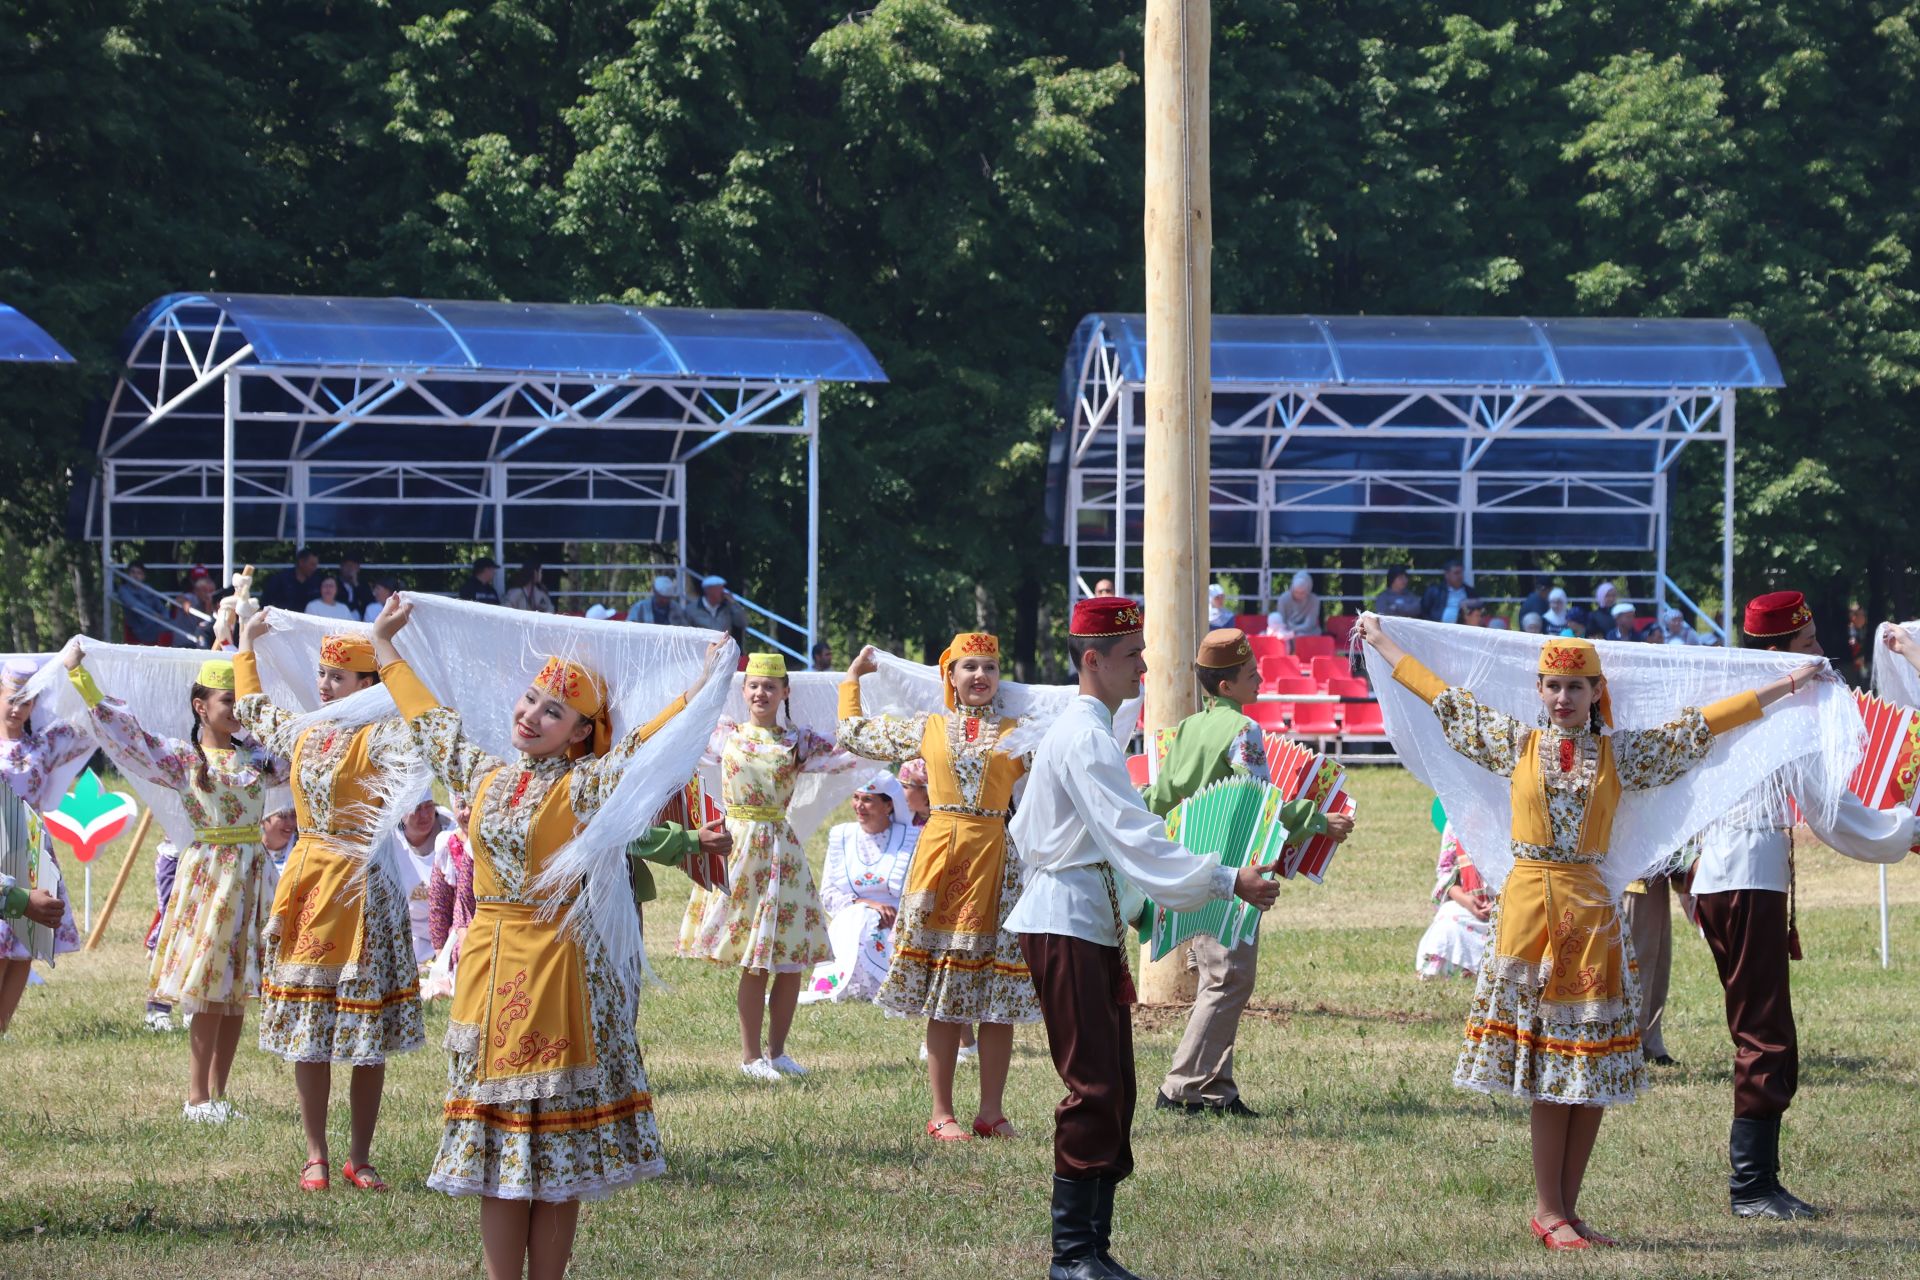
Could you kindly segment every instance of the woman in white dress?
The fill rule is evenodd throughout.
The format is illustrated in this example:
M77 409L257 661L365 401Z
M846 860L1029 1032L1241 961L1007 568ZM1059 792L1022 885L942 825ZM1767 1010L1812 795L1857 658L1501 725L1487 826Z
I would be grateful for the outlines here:
M832 827L820 888L821 903L829 915L828 933L834 957L816 967L801 997L801 1003L871 1001L888 973L892 952L892 933L919 829L911 824L905 795L895 775L882 769L856 791L852 799L857 820Z
M1433 897L1437 912L1417 947L1416 970L1421 978L1439 978L1462 974L1472 978L1480 969L1492 930L1491 916L1492 902L1476 869L1450 823L1442 833Z

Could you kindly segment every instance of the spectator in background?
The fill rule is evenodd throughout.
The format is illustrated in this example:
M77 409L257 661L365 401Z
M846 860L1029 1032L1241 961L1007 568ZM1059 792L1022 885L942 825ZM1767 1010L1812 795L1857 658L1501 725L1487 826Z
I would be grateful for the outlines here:
M114 591L115 600L121 606L124 623L135 644L157 645L168 631L164 621L169 615L171 603L165 596L146 584L147 569L143 562L136 560L129 565L126 572L130 581L124 582Z
M1669 606L1660 611L1660 630L1657 638L1659 642L1671 645L1699 645L1705 643L1699 633L1687 623L1682 613L1677 609Z
M388 574L384 574L374 580L368 590L368 598L362 610L362 619L369 623L373 622L384 606L386 599L399 590L399 584L396 578Z
M617 610L601 602L593 602L588 605L582 616L589 620L613 620L621 616Z
M1483 627L1488 626L1488 611L1484 603L1476 598L1469 598L1460 606L1459 623L1466 626Z
M810 669L815 672L822 672L835 670L831 647L827 642L822 641L813 645L810 651Z
M319 596L318 570L319 556L310 549L304 547L296 551L293 565L269 575L261 589L262 604L292 613L304 612L307 604Z
M308 602L304 609L304 613L345 621L361 621L357 612L340 598L338 580L331 574L319 578L319 593L316 598Z
M1551 577L1542 576L1536 578L1533 592L1523 600L1519 609L1522 617L1530 613L1545 615L1549 606L1549 594L1554 588L1554 581Z
M1637 616L1635 608L1631 603L1621 602L1612 605L1610 619L1611 625L1601 638L1611 641L1622 642L1637 642L1640 638L1636 620Z
M1225 586L1216 582L1208 587L1208 624L1210 629L1222 629L1234 626L1234 615L1227 606Z
M1544 618L1542 614L1533 612L1527 612L1521 617L1520 628L1522 632L1529 634L1544 634L1545 630Z
M679 595L676 578L661 574L653 580L651 596L633 603L626 615L627 621L672 626L691 626L684 599Z
M1374 612L1383 616L1404 617L1421 617L1423 612L1421 599L1410 591L1410 573L1403 567L1396 566L1388 569L1385 590L1376 597L1372 607Z
M367 590L361 583L359 576L362 562L360 553L356 550L350 550L342 553L336 576L340 601L348 606L357 618L363 613L369 598Z
M1568 595L1563 589L1556 587L1549 592L1547 611L1542 615L1546 633L1558 635L1566 630L1573 619Z
M702 597L687 606L687 617L691 625L728 633L744 649L747 624L746 608L732 597L725 578L718 575L709 575L702 580Z
M1311 575L1303 569L1293 574L1288 592L1277 601L1267 620L1269 633L1285 637L1317 636L1322 634L1320 598L1313 592Z
M1094 585L1094 596L1111 596L1116 594L1113 579L1103 578L1096 581Z
M178 604L181 611L181 625L193 632L193 645L203 649L213 649L215 642L214 614L218 606L219 595L212 576L204 566L196 565L189 574L189 593L179 599Z
M543 570L539 564L530 562L523 565L514 577L513 582L502 601L507 607L527 611L551 614L556 612L554 601L543 585Z
M1600 635L1613 625L1613 619L1616 607L1620 602L1615 585L1612 581L1603 580L1597 583L1594 592L1594 607L1590 610L1573 610L1584 618L1590 635Z
M502 603L495 582L499 566L496 561L488 557L483 557L474 564L470 573L458 592L460 599L496 605Z
M1508 619L1501 615L1490 615L1487 620L1486 625L1489 629L1498 630L1510 630Z
M1466 580L1463 561L1451 558L1444 568L1442 580L1428 587L1422 598L1421 614L1429 620L1452 623L1459 621L1459 610L1466 600L1475 594L1473 584Z

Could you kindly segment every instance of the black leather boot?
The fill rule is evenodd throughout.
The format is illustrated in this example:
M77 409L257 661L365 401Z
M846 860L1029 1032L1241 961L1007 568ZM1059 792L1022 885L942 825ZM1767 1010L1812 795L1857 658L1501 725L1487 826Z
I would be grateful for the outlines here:
M1068 1179L1055 1175L1053 1183L1052 1210L1052 1235L1053 1257L1047 1280L1115 1280L1115 1275L1099 1257L1100 1242L1095 1229L1096 1216L1104 1183L1098 1179Z
M1099 1191L1096 1203L1093 1225L1097 1245L1096 1256L1107 1267L1109 1275L1118 1280L1144 1280L1140 1276L1118 1263L1112 1256L1110 1250L1114 1197L1120 1179L1099 1179Z
M1740 1118L1733 1119L1729 1142L1731 1172L1729 1183L1732 1212L1738 1217L1789 1220L1821 1217L1822 1211L1790 1194L1781 1185L1778 1179L1779 1118Z

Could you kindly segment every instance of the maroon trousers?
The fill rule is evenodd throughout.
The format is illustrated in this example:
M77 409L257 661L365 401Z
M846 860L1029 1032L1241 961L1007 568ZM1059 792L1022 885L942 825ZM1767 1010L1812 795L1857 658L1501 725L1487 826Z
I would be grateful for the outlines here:
M1020 934L1018 940L1036 986L1054 1066L1069 1092L1055 1109L1055 1174L1067 1179L1123 1179L1133 1168L1130 1134L1136 1094L1130 1006L1120 1002L1126 975L1125 960L1119 948L1055 934Z
M1791 1003L1788 945L1788 896L1781 891L1733 890L1697 896L1697 917L1713 954L1724 989L1727 1022L1734 1044L1734 1114L1736 1118L1776 1119L1787 1110L1797 1089L1797 1035Z

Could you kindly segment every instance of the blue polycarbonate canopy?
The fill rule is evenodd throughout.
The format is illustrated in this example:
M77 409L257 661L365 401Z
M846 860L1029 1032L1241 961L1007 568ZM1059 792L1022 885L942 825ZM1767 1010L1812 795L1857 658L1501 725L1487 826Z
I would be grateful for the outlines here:
M1778 388L1784 384L1775 355L1759 328L1740 320L1591 318L1320 316L1214 316L1212 324L1212 378L1214 385L1397 386L1500 388ZM1139 314L1098 313L1085 316L1077 328L1064 372L1069 396L1088 345L1102 335L1118 358L1122 379L1139 383L1146 377L1146 322Z
M0 303L0 361L51 363L73 363L73 357L41 327L11 305Z
M864 343L835 319L808 312L686 309L619 305L422 300L399 298L172 293L154 301L134 323L142 332L179 307L217 305L244 335L258 364L374 371L480 371L631 378L726 378L791 381L886 382L886 376Z

